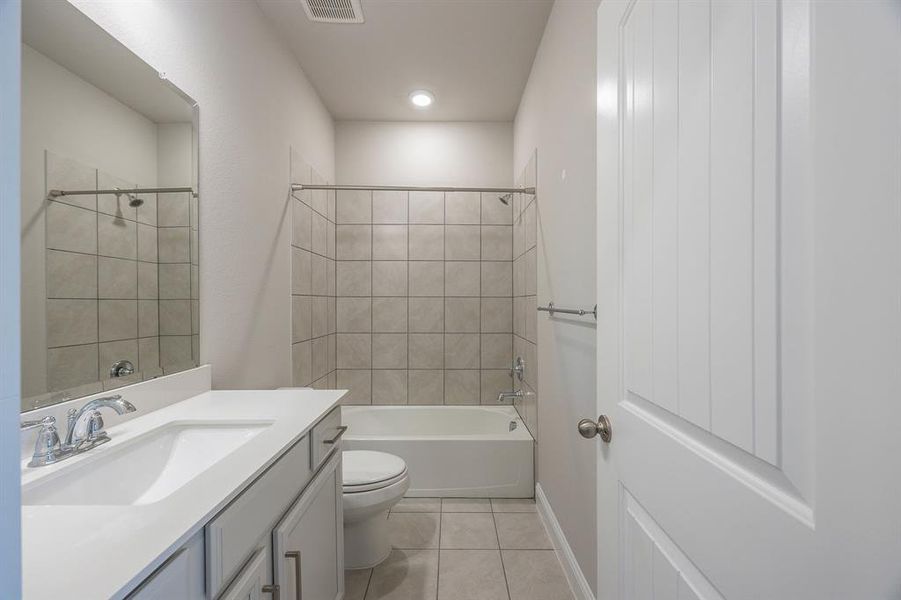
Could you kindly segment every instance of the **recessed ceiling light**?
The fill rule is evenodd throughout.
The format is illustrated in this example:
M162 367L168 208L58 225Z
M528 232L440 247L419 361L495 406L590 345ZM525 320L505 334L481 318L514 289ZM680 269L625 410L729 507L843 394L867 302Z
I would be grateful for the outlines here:
M418 108L425 108L431 105L434 100L433 94L425 90L417 90L412 92L409 97L414 106Z

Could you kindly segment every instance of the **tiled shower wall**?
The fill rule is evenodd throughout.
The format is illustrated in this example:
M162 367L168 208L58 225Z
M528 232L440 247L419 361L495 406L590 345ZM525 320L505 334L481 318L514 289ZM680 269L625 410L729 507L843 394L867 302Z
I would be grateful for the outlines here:
M514 329L513 333L514 357L522 357L525 363L523 381L515 380L516 388L524 392L523 397L515 402L516 409L537 441L538 437L537 392L538 388L537 341L537 240L538 196L533 194L515 194L514 201L513 251L514 255L513 293L514 297ZM537 157L534 153L521 175L517 178L517 187L537 188Z
M510 374L513 343L513 208L500 203L498 194L376 191L338 191L336 209L336 247L337 387L351 390L343 402L353 404L496 404L499 391L513 389Z
M336 253L335 196L334 191L304 190L293 193L290 200L292 225L292 386L322 389L336 388L336 298L335 257ZM323 184L328 183L292 149L291 154L291 175L293 183L312 183Z
M107 389L196 365L199 302L197 292L197 202L189 194L141 195L143 206L131 207L126 196L104 195L63 196L46 202L47 392L67 390L80 395ZM47 151L46 156L46 189L103 189L136 187L136 183L129 182ZM122 359L131 361L140 373L110 381L110 365Z

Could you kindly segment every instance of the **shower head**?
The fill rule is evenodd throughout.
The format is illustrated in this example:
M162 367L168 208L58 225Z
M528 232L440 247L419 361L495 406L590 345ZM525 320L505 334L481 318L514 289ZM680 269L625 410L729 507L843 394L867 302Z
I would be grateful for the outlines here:
M117 198L122 194L124 194L128 200L128 205L131 207L139 207L144 204L144 200L140 198L133 194L127 193L129 192L122 191L121 194L119 193L116 194Z
M510 201L512 197L512 193L506 193L508 194L500 195L498 198L502 204L509 206Z

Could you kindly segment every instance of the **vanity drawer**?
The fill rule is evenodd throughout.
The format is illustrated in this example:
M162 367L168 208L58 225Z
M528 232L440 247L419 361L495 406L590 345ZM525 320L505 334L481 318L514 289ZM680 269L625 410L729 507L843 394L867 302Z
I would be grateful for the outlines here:
M310 436L305 436L287 452L228 506L208 523L205 529L207 594L213 599L217 596L258 547L261 537L268 536L275 522L280 518L310 480L312 473L310 465Z
M342 424L340 407L336 407L331 411L318 423L314 427L312 431L312 444L311 467L314 472L337 446L340 439L346 429Z

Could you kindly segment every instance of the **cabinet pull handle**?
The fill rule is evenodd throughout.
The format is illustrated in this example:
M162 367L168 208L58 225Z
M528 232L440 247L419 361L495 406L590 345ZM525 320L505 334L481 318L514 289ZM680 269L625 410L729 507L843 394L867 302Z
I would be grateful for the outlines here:
M271 585L265 585L260 589L264 593L272 593L272 600L280 600L280 586L276 584Z
M289 551L285 553L285 558L292 559L295 561L295 596L296 600L302 600L302 588L301 579L302 575L301 566L301 553L298 551Z
M342 425L337 428L337 432L333 438L325 440L324 439L322 443L331 445L336 443L344 434L347 431L348 427Z

